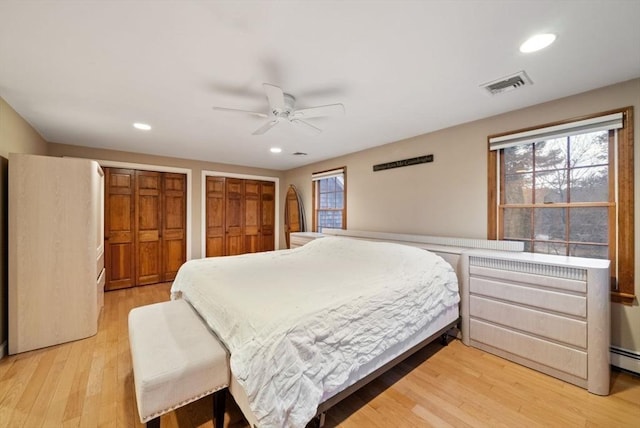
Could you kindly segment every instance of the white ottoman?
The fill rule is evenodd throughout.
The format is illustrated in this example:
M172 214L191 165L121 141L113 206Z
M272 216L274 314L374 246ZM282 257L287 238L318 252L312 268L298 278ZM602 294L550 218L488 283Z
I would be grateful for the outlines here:
M229 381L229 360L227 351L194 310L185 300L176 300L134 308L129 314L129 337L138 410L141 422L159 428L160 416L184 405L214 393L214 419L216 428L222 427L224 419L224 402Z

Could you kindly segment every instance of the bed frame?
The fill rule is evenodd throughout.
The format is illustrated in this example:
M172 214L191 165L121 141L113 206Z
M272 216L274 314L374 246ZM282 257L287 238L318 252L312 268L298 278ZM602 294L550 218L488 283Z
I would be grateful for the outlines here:
M335 404L438 338L446 344L447 334L457 326L460 331L453 334L466 345L473 346L587 389L593 393L606 396L609 392L609 354L610 332L609 287L609 261L524 253L522 242L473 239L324 228L322 234L306 234L302 240L319 239L325 236L336 236L375 241L393 242L417 247L434 252L452 265L459 280L461 300L459 318L371 373L319 405L316 416L308 425L321 427L324 423L325 412Z

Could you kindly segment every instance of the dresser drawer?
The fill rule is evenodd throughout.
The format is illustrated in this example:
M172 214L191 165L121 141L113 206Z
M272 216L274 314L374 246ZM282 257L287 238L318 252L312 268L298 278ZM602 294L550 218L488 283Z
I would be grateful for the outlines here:
M565 346L547 341L472 318L470 322L471 337L476 341L502 350L525 359L539 363L560 371L583 379L587 379L587 353Z
M510 283L520 283L543 287L552 289L556 289L561 292L566 291L570 292L587 293L586 280L586 271L582 269L573 269L573 274L582 277L581 279L572 279L552 276L548 276L541 274L490 268L478 266L470 266L469 272L471 276L500 280ZM552 267L548 267L550 271Z
M536 307L547 310L574 316L583 317L587 317L587 300L585 296L560 292L556 291L516 284L503 282L496 279L471 277L469 281L470 293L497 298L506 301Z
M515 305L475 296L470 296L470 317L475 317L511 328L578 347L587 348L587 326L586 322Z

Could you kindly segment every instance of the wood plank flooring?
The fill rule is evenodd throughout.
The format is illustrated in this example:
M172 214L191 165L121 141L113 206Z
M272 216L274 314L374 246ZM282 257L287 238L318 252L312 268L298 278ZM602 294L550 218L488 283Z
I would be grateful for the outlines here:
M334 407L327 414L326 427L640 427L640 378L626 373L612 372L611 393L607 398L593 395L584 390L470 347L456 340L446 347L432 344ZM107 292L98 334L87 339L0 359L0 427L140 427L135 400L127 331L127 315L131 308L169 299L170 283ZM212 401L210 396L162 417L162 428L191 427L212 427L211 412ZM245 428L249 426L233 400L229 397L224 427Z

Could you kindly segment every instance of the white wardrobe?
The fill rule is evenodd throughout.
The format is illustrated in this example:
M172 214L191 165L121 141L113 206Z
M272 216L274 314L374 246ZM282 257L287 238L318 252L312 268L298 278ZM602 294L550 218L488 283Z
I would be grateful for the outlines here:
M103 174L98 164L91 160L50 157L21 154L9 154L9 285L8 331L9 355L88 337L97 333L98 319L103 303L104 277L103 212Z

